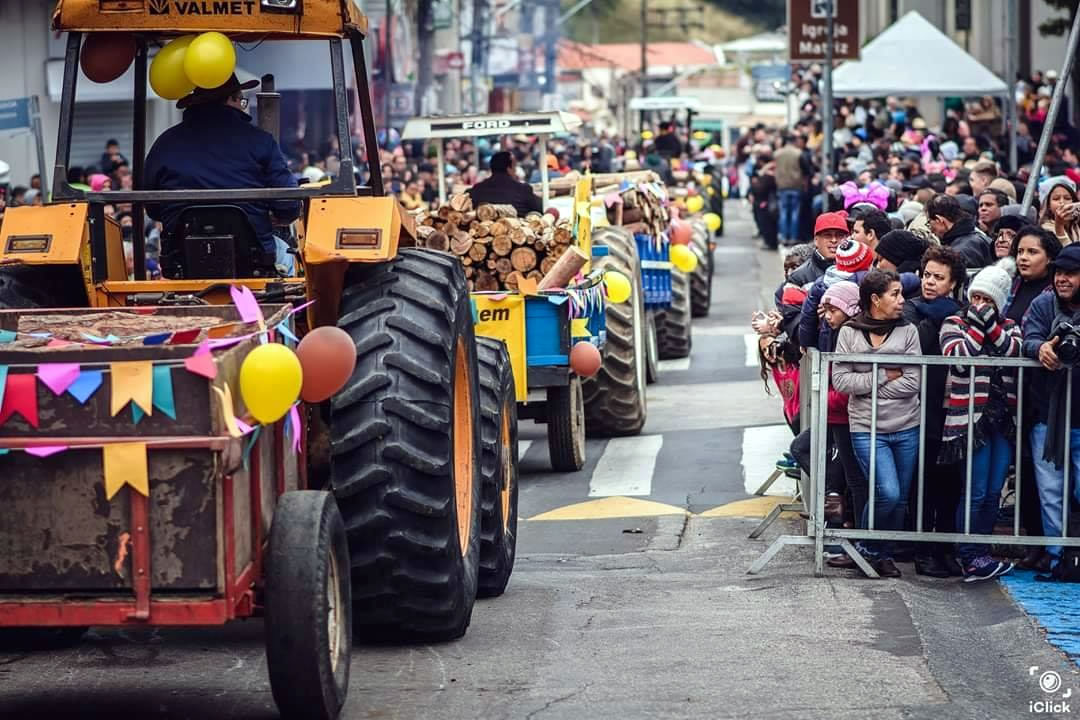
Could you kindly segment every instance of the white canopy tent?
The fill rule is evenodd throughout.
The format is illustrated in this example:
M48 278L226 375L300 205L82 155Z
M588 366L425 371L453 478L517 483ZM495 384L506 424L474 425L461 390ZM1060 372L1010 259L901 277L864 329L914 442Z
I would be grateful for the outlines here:
M967 97L988 95L1003 96L1008 94L1008 85L971 56L917 12L910 11L861 49L861 60L842 63L833 73L833 97L933 96L938 97L952 96Z

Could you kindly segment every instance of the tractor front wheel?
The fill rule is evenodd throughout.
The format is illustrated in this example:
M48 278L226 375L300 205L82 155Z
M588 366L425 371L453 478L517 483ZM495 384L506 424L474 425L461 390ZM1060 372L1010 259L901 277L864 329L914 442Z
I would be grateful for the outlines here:
M480 438L478 365L470 301L461 264L455 257L418 249L404 249L392 261L349 268L338 324L355 340L357 367L345 388L333 398L330 423L332 486L343 516L349 542L354 613L352 619L361 639L432 641L454 639L466 633L477 592L480 539Z

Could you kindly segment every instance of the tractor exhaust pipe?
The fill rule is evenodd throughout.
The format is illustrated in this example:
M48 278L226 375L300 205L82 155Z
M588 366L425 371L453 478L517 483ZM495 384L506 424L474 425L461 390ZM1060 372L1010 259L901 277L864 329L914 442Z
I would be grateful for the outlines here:
M261 79L261 90L256 94L257 104L257 123L259 127L272 135L275 141L280 142L280 104L281 94L275 91L275 83L273 74L264 74Z

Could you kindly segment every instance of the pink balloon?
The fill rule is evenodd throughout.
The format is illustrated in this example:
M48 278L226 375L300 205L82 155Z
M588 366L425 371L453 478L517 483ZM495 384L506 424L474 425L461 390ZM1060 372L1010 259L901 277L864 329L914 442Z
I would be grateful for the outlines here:
M598 349L589 342L582 341L575 344L571 351L569 359L571 369L578 375L582 377L591 377L597 373L602 363L601 355Z
M692 229L690 224L681 220L672 220L670 226L670 242L674 245L689 245L692 241Z
M357 361L355 344L350 336L343 330L334 326L323 326L315 329L305 335L297 347L296 353L300 361L303 373L301 396L305 402L313 403L322 402L340 390L351 377Z

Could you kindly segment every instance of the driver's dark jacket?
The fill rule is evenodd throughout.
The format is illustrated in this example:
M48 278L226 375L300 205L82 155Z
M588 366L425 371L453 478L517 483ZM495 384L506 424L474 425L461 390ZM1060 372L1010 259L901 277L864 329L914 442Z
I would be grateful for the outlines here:
M1041 294L1033 300L1022 321L1023 339L1022 351L1024 356L1035 360L1039 360L1039 350L1042 344L1051 340L1054 334L1055 319L1061 317L1056 321L1067 320L1076 323L1068 309L1062 307L1056 293L1051 290ZM1050 400L1051 376L1056 374L1041 368L1025 368L1025 378L1030 377L1030 382L1025 386L1024 409L1032 413L1036 423L1047 423ZM1080 372L1074 367L1073 375L1072 418L1071 425L1072 429L1080 429ZM1067 368L1057 372L1071 372Z
M287 166L280 147L270 134L252 124L250 116L240 110L219 104L193 106L184 111L182 122L163 133L153 145L147 157L145 172L147 189L175 190L184 189L232 189L296 187L297 183ZM300 215L301 201L280 201L229 203L241 207L248 216L258 239L268 252L275 249L270 212L281 222L290 222ZM150 204L147 209L151 217L163 223L168 235L181 212L189 203Z

